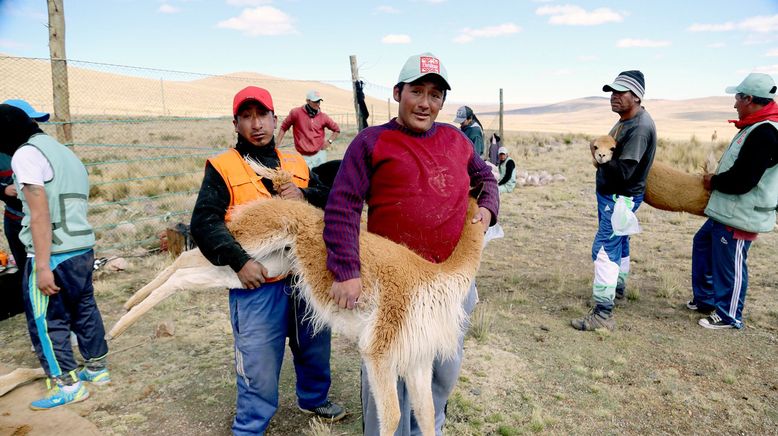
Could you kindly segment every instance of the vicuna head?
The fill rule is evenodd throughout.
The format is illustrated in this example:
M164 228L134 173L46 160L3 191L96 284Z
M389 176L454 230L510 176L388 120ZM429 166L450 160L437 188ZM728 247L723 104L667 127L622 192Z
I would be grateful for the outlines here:
M592 156L596 164L604 164L611 160L616 146L616 142L614 138L608 135L600 136L594 139L590 143L590 147L592 154Z

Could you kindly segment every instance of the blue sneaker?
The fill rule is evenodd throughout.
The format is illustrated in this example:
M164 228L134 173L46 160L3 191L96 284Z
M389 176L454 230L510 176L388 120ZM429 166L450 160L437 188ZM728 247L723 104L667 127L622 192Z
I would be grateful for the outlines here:
M52 388L52 383L51 379L47 379L47 387L50 393L45 397L39 400L34 401L30 404L30 408L34 410L46 410L51 409L68 404L83 401L89 397L89 393L84 384L79 381L72 385L66 386L59 382L55 383Z
M95 385L103 385L107 384L111 382L111 378L109 372L106 367L97 371L93 371L86 368L81 369L77 375L79 380L89 382Z

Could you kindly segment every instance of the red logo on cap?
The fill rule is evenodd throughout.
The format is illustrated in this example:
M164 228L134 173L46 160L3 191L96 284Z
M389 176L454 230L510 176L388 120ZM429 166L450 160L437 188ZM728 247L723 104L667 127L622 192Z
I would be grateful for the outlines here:
M434 57L424 56L420 56L420 73L424 74L429 73L433 73L440 74L440 60Z

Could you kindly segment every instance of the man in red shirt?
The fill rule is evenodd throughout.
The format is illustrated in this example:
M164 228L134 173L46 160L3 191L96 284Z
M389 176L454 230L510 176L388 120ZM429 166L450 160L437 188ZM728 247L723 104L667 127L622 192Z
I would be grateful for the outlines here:
M303 157L309 168L313 168L327 161L326 147L336 140L340 132L339 126L327 115L321 111L321 103L323 99L318 91L310 90L306 97L306 104L291 110L280 126L277 143L280 147L284 137L290 127L294 127L293 134L295 148ZM332 131L330 138L325 141L325 128Z
M450 256L459 241L466 219L470 189L478 193L479 212L469 218L473 223L481 222L485 229L496 222L499 204L497 183L484 161L474 153L472 143L460 130L452 126L435 122L450 87L447 81L447 72L438 58L428 52L408 58L393 89L394 100L399 103L398 116L385 124L364 129L349 145L327 201L323 237L327 247L327 266L335 278L330 295L343 309L354 309L362 290L359 253L360 218L364 203L368 205L367 230L407 247L431 262L441 263ZM454 359L434 361L432 386L436 433L440 434L445 418L445 405L456 383L462 362L464 332L460 332L459 350ZM362 381L362 396L364 435L378 435L379 426L375 402L372 397L363 364ZM398 386L401 415L397 435L419 434L418 424L412 417L407 389L401 381ZM478 300L474 282L463 306L469 316Z

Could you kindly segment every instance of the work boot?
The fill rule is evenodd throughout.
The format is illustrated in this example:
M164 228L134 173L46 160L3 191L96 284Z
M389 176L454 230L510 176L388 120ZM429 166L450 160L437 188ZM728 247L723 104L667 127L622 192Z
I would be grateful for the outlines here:
M615 331L615 322L612 314L606 315L596 309L592 309L587 315L580 319L571 320L571 324L575 329L583 331L592 331L603 328L611 331Z

